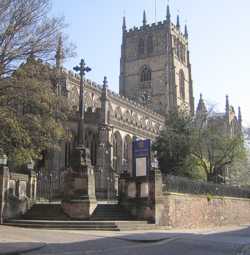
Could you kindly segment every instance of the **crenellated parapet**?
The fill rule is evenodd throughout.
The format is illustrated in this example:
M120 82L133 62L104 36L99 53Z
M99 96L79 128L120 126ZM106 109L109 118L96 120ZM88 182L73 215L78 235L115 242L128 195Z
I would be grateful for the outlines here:
M138 35L138 33L149 33L158 31L164 29L168 30L168 24L167 20L166 20L155 23L145 25L147 26L135 27L134 25L134 27L124 31L126 33L126 37L133 37ZM175 24L171 22L170 25L171 31L179 36L183 42L188 42L187 34L183 31L182 30L177 28L176 24Z

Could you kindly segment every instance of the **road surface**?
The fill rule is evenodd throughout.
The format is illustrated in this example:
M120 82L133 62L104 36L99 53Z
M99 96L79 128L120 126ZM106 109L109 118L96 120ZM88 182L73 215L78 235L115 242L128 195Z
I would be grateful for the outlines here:
M7 254L14 251L18 254L39 255L104 255L111 255L109 254L119 255L181 255L179 254L190 255L250 255L250 227L246 226L231 228L227 228L212 230L200 230L190 231L184 230L160 231L114 232L95 232L60 230L28 229L0 226L0 254ZM26 249L31 249L32 251L23 253Z

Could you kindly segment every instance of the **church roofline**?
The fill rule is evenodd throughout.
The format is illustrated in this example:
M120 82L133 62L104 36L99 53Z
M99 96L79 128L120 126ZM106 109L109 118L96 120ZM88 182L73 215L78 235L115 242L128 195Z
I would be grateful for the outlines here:
M126 105L132 107L136 110L142 111L144 114L148 114L150 117L154 118L158 121L164 122L165 117L162 115L156 112L151 110L151 109L140 104L134 101L115 92L108 89L108 96L114 99L115 100L117 100ZM72 79L74 83L78 85L79 85L80 80L80 76L72 71L68 71L67 69L63 68L63 71L72 82ZM102 86L93 81L89 79L84 79L85 84L90 88L94 88L96 90L101 94L102 90Z
M114 99L118 100L122 103L126 104L132 107L136 110L142 111L145 114L149 114L151 118L156 118L157 121L164 121L165 117L162 115L156 112L151 110L150 108L146 107L139 103L121 95L115 92L108 89L108 95ZM79 86L80 82L80 75L74 72L63 67L60 68L60 69L62 73L66 76L65 78L69 79ZM102 86L95 82L89 79L85 78L84 80L86 84L88 87L93 89L101 95L102 90ZM45 65L46 65L51 69L55 69L56 67L55 65L49 64L51 63L40 61Z

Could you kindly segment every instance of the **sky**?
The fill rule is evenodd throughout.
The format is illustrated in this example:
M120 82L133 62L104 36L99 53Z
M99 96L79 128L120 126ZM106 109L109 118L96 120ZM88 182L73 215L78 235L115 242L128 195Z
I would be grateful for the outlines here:
M241 105L244 125L250 126L250 19L250 0L244 0L169 0L156 0L156 9L154 0L52 0L52 16L65 16L65 21L68 25L64 32L69 36L69 41L76 45L77 56L64 62L64 66L70 70L84 58L86 62L93 70L86 77L101 84L104 76L108 76L109 88L117 92L119 88L119 75L120 55L122 18L125 13L128 28L142 25L142 12L146 10L148 23L164 20L166 15L166 6L169 1L172 20L175 24L177 15L179 12L182 31L187 22L189 34L189 46L196 103L198 103L199 94L202 93L208 104L215 106L219 112L225 110L225 94L229 95L230 104L234 106L236 112Z

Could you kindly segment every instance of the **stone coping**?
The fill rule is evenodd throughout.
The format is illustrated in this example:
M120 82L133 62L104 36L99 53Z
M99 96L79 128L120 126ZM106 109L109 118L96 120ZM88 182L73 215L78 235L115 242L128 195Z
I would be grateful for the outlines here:
M166 191L164 192L163 193L164 196L171 195L180 196L197 197L201 197L208 198L206 197L211 196L211 200L215 199L219 199L224 200L224 199L237 200L249 201L250 203L250 198L231 197L225 196L220 196L212 195L208 193L209 194L197 194L187 193L183 193L167 192Z

